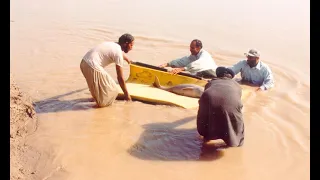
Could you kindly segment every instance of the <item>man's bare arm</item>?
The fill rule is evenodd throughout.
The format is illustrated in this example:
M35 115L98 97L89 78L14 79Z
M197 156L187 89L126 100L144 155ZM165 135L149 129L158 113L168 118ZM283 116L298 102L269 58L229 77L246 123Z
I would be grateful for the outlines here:
M131 101L131 97L128 92L125 82L123 75L123 71L121 66L117 65L116 66L117 78L120 86L123 91L124 95L126 100Z
M123 52L123 58L126 62L127 61L128 64L131 64L132 62L133 61L129 59L127 55Z

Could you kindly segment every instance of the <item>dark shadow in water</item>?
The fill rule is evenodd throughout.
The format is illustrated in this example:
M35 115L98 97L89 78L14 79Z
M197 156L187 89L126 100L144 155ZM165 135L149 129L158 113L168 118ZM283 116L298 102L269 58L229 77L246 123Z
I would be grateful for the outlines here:
M83 98L71 100L59 100L59 98L65 97L82 91L88 88L84 88L82 89L75 90L61 95L56 96L46 99L40 101L34 102L35 108L37 113L46 113L64 111L68 111L73 110L71 111L80 110L84 110L92 108L96 106L95 102L94 102L93 98Z
M240 78L235 78L234 80L240 84L241 85L243 85L251 87L259 87L259 86L246 81L244 81Z
M158 102L153 102L144 100L136 99L134 99L136 98L131 96L132 100L132 102L141 102L145 104L152 105L165 105L175 107L180 107L178 106L173 104ZM121 96L121 95L117 97L116 100L124 101L124 96Z
M198 134L196 128L188 129L177 129L177 127L188 122L193 121L196 117L189 117L170 123L154 123L143 125L144 131L141 135L139 139L128 151L131 155L144 160L174 161L209 161L218 159L222 157L223 153L224 145L204 144L202 140Z
M60 95L49 98L35 102L34 101L35 108L37 113L47 113L54 112L67 111L71 111L84 110L94 108L99 108L94 100L90 94L89 98L82 98L70 100L61 100L59 99L82 91L88 89L86 88L82 88L84 89L80 89L76 90ZM156 103L149 102L138 100L132 100L134 101L132 102L137 101L152 105L155 105ZM116 98L118 99L116 100L124 100L124 98L120 96Z

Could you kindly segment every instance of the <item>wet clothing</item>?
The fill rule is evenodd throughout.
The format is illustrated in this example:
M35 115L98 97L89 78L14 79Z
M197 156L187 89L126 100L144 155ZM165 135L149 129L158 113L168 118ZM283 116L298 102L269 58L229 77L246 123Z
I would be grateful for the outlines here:
M120 45L114 42L103 42L86 53L81 62L80 67L82 73L85 78L91 94L94 99L99 107L108 106L112 104L118 95L118 90L117 85L110 75L107 72L104 68L109 65L114 63L122 68L124 62L123 55Z
M110 75L106 72L101 72L96 70L91 67L83 60L80 65L80 68L84 77L85 77L88 87L92 96L99 107L102 107L111 105L114 101L118 95L118 91L117 86L115 82Z
M246 59L241 61L229 68L233 70L236 76L240 71L241 75L242 81L248 82L257 85L259 85L262 90L266 90L270 89L275 86L274 85L274 79L273 74L271 70L268 65L259 60L258 64L254 67L252 67L252 68L248 65Z
M241 100L242 90L240 86L237 82L232 79L226 78L216 78L211 81L205 86L205 90L199 100L199 107L197 117L197 127L198 133L206 139L210 140L221 139L229 146L242 146L244 142L244 125L242 113L242 109L243 105Z

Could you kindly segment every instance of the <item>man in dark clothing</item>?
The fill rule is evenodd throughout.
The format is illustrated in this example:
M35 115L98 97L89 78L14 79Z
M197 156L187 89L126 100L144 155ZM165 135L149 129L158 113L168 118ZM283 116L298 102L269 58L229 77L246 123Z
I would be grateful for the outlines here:
M223 139L227 146L236 147L242 146L244 142L244 124L242 114L242 109L243 105L241 100L242 90L240 86L237 82L233 80L234 72L230 69L223 67L217 67L216 72L217 78L212 79L211 81L206 84L204 93L202 95L199 100L199 108L197 118L197 129L199 134L203 136L205 142L210 140Z

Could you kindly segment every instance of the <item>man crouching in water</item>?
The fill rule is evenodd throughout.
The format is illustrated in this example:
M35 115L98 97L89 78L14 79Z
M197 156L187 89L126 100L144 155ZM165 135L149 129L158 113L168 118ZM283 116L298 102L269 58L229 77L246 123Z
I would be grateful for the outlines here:
M242 113L242 109L243 105L241 100L242 90L240 85L233 78L235 73L230 69L223 67L218 67L216 70L217 78L212 79L211 81L206 84L204 93L202 95L199 100L199 107L197 117L197 128L198 132L203 138L205 143L211 140L221 139L225 142L227 146L234 147L238 147L243 145L244 141L244 125Z
M132 50L134 42L134 37L130 34L126 33L119 38L118 42L114 42L110 41L103 42L88 51L83 58L80 64L80 68L82 73L86 80L89 89L92 96L99 107L110 106L114 101L118 95L118 90L116 82L112 78L109 74L104 68L114 63L117 75L117 79L127 101L131 101L131 96L130 96L125 83L123 72L124 61L127 61L130 65L131 61L125 54Z

